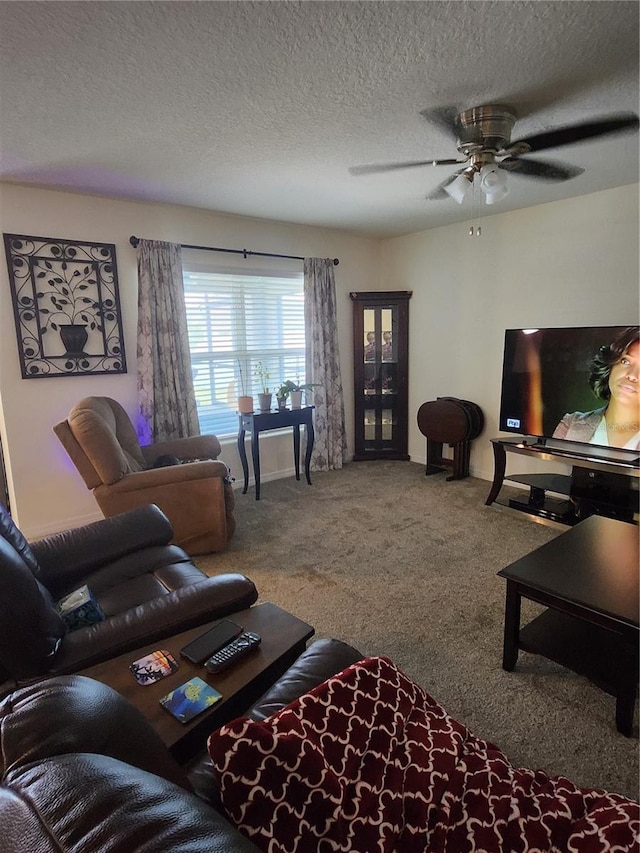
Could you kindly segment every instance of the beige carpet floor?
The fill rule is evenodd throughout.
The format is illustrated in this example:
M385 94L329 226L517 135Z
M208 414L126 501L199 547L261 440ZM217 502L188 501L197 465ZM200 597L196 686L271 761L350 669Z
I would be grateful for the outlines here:
M386 654L477 735L497 743L515 764L568 776L574 782L638 797L638 717L632 739L615 731L614 699L580 676L537 656L521 653L515 672L507 673L501 669L504 583L495 573L563 531L538 524L521 514L484 506L490 483L472 478L447 483L445 473L427 477L418 463L385 461L348 464L342 471L314 473L312 486L292 478L263 483L261 501L255 501L252 487L246 495L236 492L238 529L228 551L195 559L207 573L242 571L256 583L261 600L274 602L315 626L317 636L333 636L355 645L365 655ZM536 605L524 603L523 618L537 613Z

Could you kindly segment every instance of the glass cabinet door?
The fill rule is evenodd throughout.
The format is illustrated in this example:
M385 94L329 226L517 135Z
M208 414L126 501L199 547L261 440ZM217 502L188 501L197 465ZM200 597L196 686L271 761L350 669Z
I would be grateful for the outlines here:
M407 423L408 299L411 294L407 292L383 292L379 293L351 293L354 304L354 383L356 420L355 459L386 458L407 458Z

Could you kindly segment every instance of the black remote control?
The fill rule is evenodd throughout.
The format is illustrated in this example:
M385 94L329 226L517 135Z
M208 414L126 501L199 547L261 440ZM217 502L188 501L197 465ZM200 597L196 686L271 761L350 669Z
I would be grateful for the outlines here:
M245 632L210 657L204 664L205 669L211 673L218 673L232 665L242 658L258 646L261 642L261 638L258 634L251 632Z

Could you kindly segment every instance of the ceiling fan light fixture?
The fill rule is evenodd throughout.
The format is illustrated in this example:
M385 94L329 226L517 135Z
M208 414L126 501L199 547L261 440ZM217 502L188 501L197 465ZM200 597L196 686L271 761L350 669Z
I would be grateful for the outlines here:
M480 187L485 196L485 203L488 205L494 204L504 198L509 193L506 176L495 164L482 166L479 176L480 182Z
M485 202L487 205L491 205L501 200L507 196L509 192L508 186L504 186L497 191L492 193L485 193Z
M473 182L474 174L474 170L465 169L450 183L444 187L445 192L455 201L459 204L463 203L465 197Z

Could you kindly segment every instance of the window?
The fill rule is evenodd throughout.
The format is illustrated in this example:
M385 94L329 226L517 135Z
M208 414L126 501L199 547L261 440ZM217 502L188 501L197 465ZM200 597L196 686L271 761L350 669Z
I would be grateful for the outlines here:
M242 393L255 396L263 390L254 372L259 360L269 373L268 387L273 393L287 379L305 381L305 350L303 273L253 274L233 272L207 271L184 262L183 276L193 378L201 432L223 436L238 433L237 398Z

